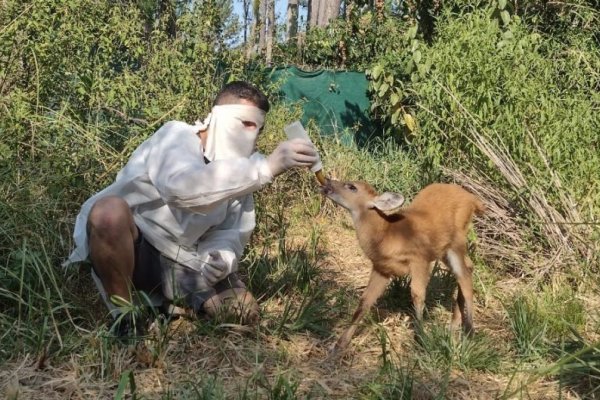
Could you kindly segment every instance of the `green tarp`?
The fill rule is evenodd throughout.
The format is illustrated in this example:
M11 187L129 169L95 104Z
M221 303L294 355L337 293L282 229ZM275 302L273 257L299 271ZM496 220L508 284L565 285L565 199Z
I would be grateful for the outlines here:
M308 72L294 67L272 69L269 74L271 81L276 83L280 90L280 95L283 101L294 102L300 102L303 110L302 122L305 127L311 119L319 126L322 135L337 135L346 145L353 141L360 143L373 134L377 130L369 119L370 103L367 92L368 84L365 74L361 72L321 70Z

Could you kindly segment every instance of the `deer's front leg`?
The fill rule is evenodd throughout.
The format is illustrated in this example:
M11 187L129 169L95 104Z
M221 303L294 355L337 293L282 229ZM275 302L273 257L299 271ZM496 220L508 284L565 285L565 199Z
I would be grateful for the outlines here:
M373 268L368 285L363 294L358 307L355 312L352 319L351 324L344 332L338 340L333 350L334 355L344 350L350 342L357 328L359 323L366 313L383 293L389 282L389 278L381 274L374 269Z

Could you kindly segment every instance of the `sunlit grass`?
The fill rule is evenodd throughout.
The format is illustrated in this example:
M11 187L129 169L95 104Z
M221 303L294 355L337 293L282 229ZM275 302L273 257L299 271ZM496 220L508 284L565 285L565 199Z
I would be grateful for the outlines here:
M500 352L492 338L482 333L477 333L471 337L451 330L447 327L432 324L420 330L416 338L415 350L421 367L425 369L431 368L438 369L451 369L455 368L466 371L473 370L480 371L495 372L499 370L501 358Z

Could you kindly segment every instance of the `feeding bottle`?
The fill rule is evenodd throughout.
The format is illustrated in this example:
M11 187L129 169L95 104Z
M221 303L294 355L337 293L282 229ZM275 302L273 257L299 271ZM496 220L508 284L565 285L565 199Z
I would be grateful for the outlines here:
M293 139L298 138L305 139L312 143L310 138L302 125L300 121L296 121L284 127L284 131L289 139ZM317 153L318 158L317 162L310 167L311 171L315 173L316 178L321 185L325 185L326 179L323 173L322 168L322 163L318 154Z

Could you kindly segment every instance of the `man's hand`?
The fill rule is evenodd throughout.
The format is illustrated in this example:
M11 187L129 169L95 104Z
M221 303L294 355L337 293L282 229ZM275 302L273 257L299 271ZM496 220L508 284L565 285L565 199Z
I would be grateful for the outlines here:
M210 258L204 267L203 274L207 282L210 286L214 286L218 282L223 279L228 275L230 267L226 261L222 257L218 251L214 251L209 253Z
M309 167L318 161L318 155L314 146L310 141L303 139L292 139L280 143L276 149L267 157L267 162L274 177L291 168L296 167Z

